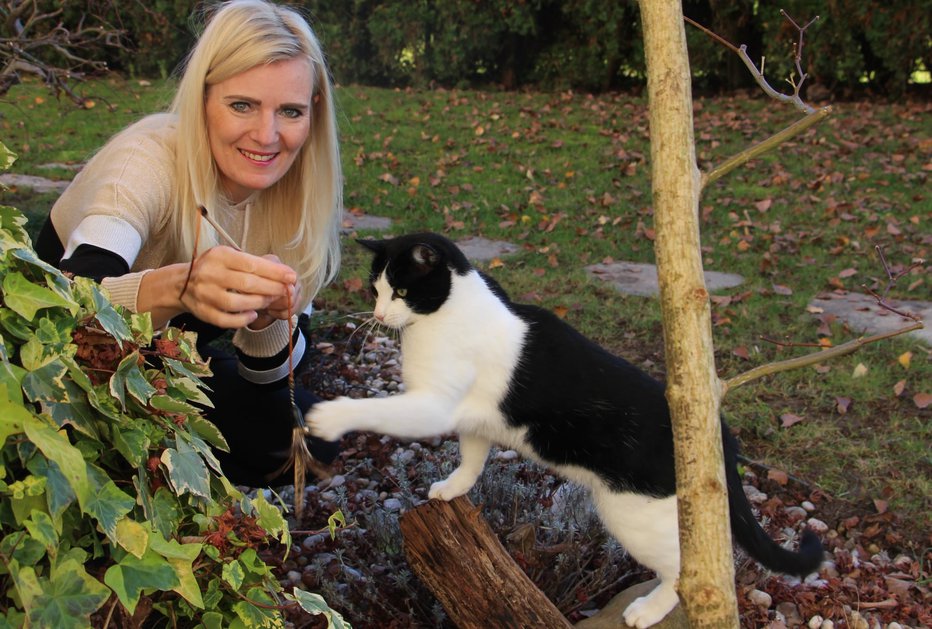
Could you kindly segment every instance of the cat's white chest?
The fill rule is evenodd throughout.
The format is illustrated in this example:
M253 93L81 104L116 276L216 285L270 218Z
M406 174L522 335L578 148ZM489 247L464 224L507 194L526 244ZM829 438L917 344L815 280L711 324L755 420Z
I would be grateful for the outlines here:
M405 331L402 339L403 377L407 390L429 390L454 396L454 414L457 431L485 435L492 440L499 436L504 445L512 446L519 432L507 427L499 408L507 393L520 358L527 331L527 324L508 309L488 288L478 274L472 273L464 277L456 277L448 302L439 312L420 320Z

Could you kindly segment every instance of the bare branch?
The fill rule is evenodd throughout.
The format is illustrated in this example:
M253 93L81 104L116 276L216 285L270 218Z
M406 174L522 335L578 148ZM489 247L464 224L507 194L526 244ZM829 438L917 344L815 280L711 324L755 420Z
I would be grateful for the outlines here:
M815 109L805 117L767 139L735 155L709 172L702 173L701 184L703 188L708 184L718 179L751 160L772 149L820 122L832 112L832 106L827 106L819 109Z
M894 272L888 263L882 245L874 245L877 252L887 277L887 283L882 295L877 293L865 285L861 286L873 297L877 300L878 305L887 310L901 316L917 321L921 320L918 316L907 311L901 311L891 305L887 300L889 293L900 277L907 275L914 269L922 266L926 263L923 259L919 259L903 270L899 272Z
M723 381L723 395L731 390L762 377L815 364L853 353L866 345L924 328L923 322L919 321L904 328L871 336L866 338L858 338L840 345L806 355L760 366Z
M894 272L889 265L884 254L881 246L877 244L876 248L888 279L888 283L882 296L867 288L881 307L915 322L911 325L897 330L881 333L865 338L859 338L835 347L829 348L803 356L760 366L738 375L723 382L724 392L765 376L822 362L852 353L868 344L924 328L924 323L917 315L896 309L886 302L886 298L896 281L915 268L925 263L921 259L900 272ZM786 346L806 346L801 343L783 343L769 339L764 340Z
M92 58L87 51L100 46L122 48L121 38L123 31L85 22L87 16L82 16L77 24L65 24L60 20L62 8L45 13L34 0L8 0L0 3L0 13L3 17L0 27L0 95L4 94L14 85L20 82L22 74L35 74L57 95L64 93L77 105L83 106L86 100L73 91L72 84L90 73L104 73L107 69L106 61Z
M701 30L712 38L736 53L749 70L757 83L767 95L781 102L788 103L807 114L815 113L816 109L802 100L800 92L803 83L808 76L802 69L801 62L802 57L803 41L805 30L818 19L818 15L801 28L785 11L780 11L797 30L799 34L798 44L794 45L795 51L794 58L796 67L800 77L798 81L791 76L788 81L793 88L793 94L789 95L779 92L768 83L764 76L764 58L761 59L760 69L756 66L747 53L746 44L737 47L698 23L684 16L684 20Z

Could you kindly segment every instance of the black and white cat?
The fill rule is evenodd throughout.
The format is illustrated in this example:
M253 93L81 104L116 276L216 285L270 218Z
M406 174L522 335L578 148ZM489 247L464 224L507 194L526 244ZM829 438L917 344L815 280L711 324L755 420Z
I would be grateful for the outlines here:
M413 234L386 240L359 241L375 254L370 278L376 297L374 317L384 325L400 331L404 393L382 398L362 399L343 398L315 405L307 415L307 425L313 435L332 441L351 431L371 431L406 439L421 439L457 432L462 462L449 477L430 486L429 497L450 500L468 492L479 477L492 444L512 448L588 489L603 523L633 557L656 573L661 582L652 592L632 602L623 614L627 624L643 629L661 620L678 602L675 586L680 568L672 429L663 385L624 360L607 352L550 312L536 306L513 303L495 281L475 270L455 244L437 234ZM822 559L822 546L813 532L804 532L799 553L788 551L770 539L755 520L736 469L737 443L723 424L731 526L736 541L758 562L775 571L804 575L817 569Z

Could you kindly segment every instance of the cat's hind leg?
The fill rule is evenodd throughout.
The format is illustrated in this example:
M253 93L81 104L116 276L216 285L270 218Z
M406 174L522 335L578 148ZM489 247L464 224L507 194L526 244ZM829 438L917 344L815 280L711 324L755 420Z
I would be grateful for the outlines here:
M444 480L433 483L427 497L448 501L465 494L473 487L484 467L491 445L488 441L477 436L460 434L459 439L459 447L461 459L459 466Z
M635 600L624 610L623 617L628 626L644 629L662 620L678 603L676 588L680 566L677 508L675 495L664 498L655 498L628 492L614 492L604 488L593 492L593 497L600 516L607 529L638 562L655 572L660 583L646 595Z

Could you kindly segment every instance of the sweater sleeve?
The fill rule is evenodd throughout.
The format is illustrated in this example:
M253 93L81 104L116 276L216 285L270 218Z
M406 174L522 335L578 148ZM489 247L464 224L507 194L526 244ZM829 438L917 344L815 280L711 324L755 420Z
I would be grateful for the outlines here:
M270 384L277 383L288 377L290 368L296 367L303 357L306 349L306 341L297 324L297 316L292 316L290 321L277 320L262 330L252 330L247 327L238 329L233 336L233 342L239 361L238 369L241 376L248 381L258 384ZM289 361L288 336L292 337L292 353Z

